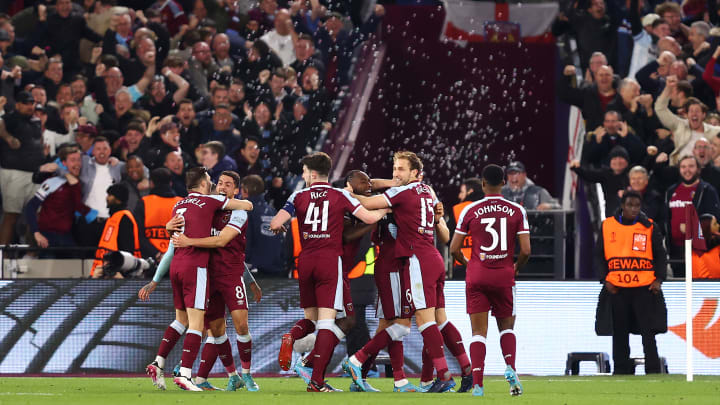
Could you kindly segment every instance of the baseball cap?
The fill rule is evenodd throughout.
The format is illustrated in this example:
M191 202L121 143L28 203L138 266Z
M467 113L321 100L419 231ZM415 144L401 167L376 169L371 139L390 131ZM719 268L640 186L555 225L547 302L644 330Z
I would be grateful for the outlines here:
M17 94L16 98L16 102L26 104L34 104L35 102L34 98L31 93L30 93L26 91L22 91Z
M526 170L525 166L522 162L518 161L514 161L509 164L506 169L506 173L517 172L526 172Z
M661 18L659 15L654 13L651 13L644 16L641 21L642 22L642 26L647 27L645 26L651 25L657 20Z

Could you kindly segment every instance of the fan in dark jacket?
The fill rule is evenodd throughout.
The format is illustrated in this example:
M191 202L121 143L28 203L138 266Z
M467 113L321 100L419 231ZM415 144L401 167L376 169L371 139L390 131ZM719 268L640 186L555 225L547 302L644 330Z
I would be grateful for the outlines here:
M603 167L599 169L595 169L581 166L579 161L575 161L571 162L571 170L577 174L582 179L588 182L601 184L605 198L605 213L606 217L612 216L619 206L619 200L620 192L626 189L628 185L629 157L626 150L622 146L617 146L611 150L609 155L610 161L610 167Z

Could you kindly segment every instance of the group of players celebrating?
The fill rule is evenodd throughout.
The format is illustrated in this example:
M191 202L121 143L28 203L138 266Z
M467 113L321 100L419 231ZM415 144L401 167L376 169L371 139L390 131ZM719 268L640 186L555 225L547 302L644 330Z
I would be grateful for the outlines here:
M502 167L491 164L482 169L482 187L487 197L466 206L460 216L449 248L456 260L467 265L466 296L473 334L468 358L460 333L446 317L444 294L445 264L435 242L447 243L451 236L443 217L443 208L431 187L421 182L423 164L415 153L404 151L394 154L392 180L371 179L357 170L348 180L346 189L334 188L328 182L332 159L322 151L304 157L302 177L307 187L292 194L270 224L271 232L286 232L286 224L293 216L297 217L302 248L297 261L300 301L305 315L282 338L278 359L281 369L290 370L294 343L317 331L314 348L292 368L306 382L308 392L339 392L325 381L325 373L336 345L342 340L354 321L348 278L349 264L343 262L343 234L361 235L370 231L379 251L375 264L375 280L378 292L377 316L380 320L376 335L362 348L343 362L342 367L352 378L350 391L377 392L367 381L367 373L380 350L387 348L392 366L395 392L449 392L456 386L444 356L445 345L459 363L462 374L459 392L471 391L474 396L484 396L483 379L489 311L495 316L500 332L500 344L507 367L504 374L512 395L521 395L522 387L515 369L516 339L513 330L515 318L515 276L530 255L529 226L524 208L500 197L505 175ZM252 341L248 329L248 302L244 280L247 276L257 302L262 292L244 265L246 211L252 210L251 202L232 198L239 194L239 176L233 172L222 172L217 185L217 195L211 195L212 183L204 168L193 168L187 174L188 197L176 203L167 230L173 234L172 242L153 279L138 294L145 301L169 267L177 318L166 329L155 360L145 369L157 387L165 390L164 371L166 357L185 332L181 362L173 371L173 382L183 389L192 391L215 390L206 379L217 357L221 359L229 375L227 390L259 390L250 373ZM422 375L418 386L409 382L403 371L403 337L409 334L413 315L424 342ZM225 328L225 306L229 309L236 331L242 371L237 373ZM204 330L207 336L197 377L191 379L192 367L200 348ZM471 238L472 254L468 259L462 253L464 238ZM519 242L518 259L513 262L516 238ZM386 189L382 194L372 195L371 191Z

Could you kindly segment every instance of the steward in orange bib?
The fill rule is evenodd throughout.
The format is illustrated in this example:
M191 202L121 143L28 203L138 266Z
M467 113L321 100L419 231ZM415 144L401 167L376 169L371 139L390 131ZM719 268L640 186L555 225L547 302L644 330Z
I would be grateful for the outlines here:
M460 202L453 206L453 215L448 226L452 234L457 224L461 212L466 206L484 197L481 180L479 178L473 177L464 180L460 187L458 198ZM453 278L465 280L465 275L466 267L456 260L453 261ZM461 252L468 258L472 256L471 240L471 236L466 236L463 241Z
M662 234L656 225L641 212L642 198L640 194L634 191L626 191L621 200L621 205L615 216L607 218L602 224L601 236L598 240L596 254L600 278L604 285L599 298L596 322L596 334L601 335L613 335L613 346L614 374L634 374L635 368L634 363L630 358L629 333L641 334L645 357L645 374L662 372L654 334L667 332L667 311L660 286L667 274L667 260Z
M138 226L132 213L126 209L126 202L129 194L128 190L124 185L118 184L114 184L107 189L107 205L109 209L110 216L106 222L98 244L91 272L91 278L99 278L103 277L102 266L105 253L113 251L122 251L131 253L137 258L141 258Z
M158 259L157 251L163 254L167 251L170 240L170 237L165 228L166 223L170 221L173 208L178 201L183 199L175 195L171 187L171 172L165 168L156 168L151 173L150 177L152 188L149 195L142 197L142 208L136 220L141 221L144 228L144 235L147 240L153 247L148 249L144 246L142 238L141 241L142 250L144 255L154 256Z

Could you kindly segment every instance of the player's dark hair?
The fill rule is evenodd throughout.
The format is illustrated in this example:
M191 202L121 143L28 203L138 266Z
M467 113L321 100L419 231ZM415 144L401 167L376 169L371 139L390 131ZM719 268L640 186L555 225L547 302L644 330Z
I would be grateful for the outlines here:
M502 185L505 175L503 168L498 165L494 164L489 164L483 169L482 174L482 179L490 186L496 187Z
M232 178L236 188L240 187L240 181L241 181L240 177L235 171L227 170L228 171L223 171L220 176L227 176Z
M260 176L256 175L248 175L242 179L241 185L247 192L250 197L256 196L262 194L265 190L265 185L263 180Z
M419 175L423 168L423 164L420 158L414 152L406 151L399 151L394 154L393 159L394 161L400 159L407 160L410 164L410 170L417 170Z
M317 172L320 176L328 176L332 166L332 161L329 155L323 152L317 152L305 156L302 160L302 165L306 166L309 170Z
M353 179L359 174L361 173L366 174L361 170L352 170L348 172L345 177L345 181L343 185L343 188L345 183L349 182Z
M150 179L155 187L164 186L169 186L171 182L172 174L169 169L162 167L154 169L150 173Z
M207 172L206 168L202 167L195 167L188 170L186 174L186 186L188 190L195 189L201 185L202 181L206 179Z
M642 204L643 198L642 200L642 196L639 192L632 190L628 190L630 191L625 191L622 197L621 198L621 204L625 204L626 200L630 198L637 198Z

